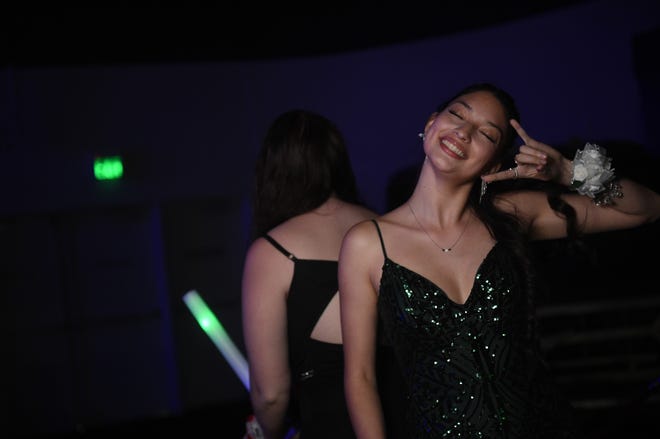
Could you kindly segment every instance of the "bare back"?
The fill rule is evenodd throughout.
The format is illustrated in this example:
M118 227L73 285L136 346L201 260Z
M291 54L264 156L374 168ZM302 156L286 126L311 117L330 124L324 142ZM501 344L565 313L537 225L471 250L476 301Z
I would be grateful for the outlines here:
M319 208L311 212L295 217L272 230L270 235L299 260L308 261L331 261L337 263L342 240L348 229L356 223L375 216L373 212L363 207L350 204L335 199L331 199ZM341 343L340 310L339 296L336 292L317 321L311 334L311 338L328 343Z

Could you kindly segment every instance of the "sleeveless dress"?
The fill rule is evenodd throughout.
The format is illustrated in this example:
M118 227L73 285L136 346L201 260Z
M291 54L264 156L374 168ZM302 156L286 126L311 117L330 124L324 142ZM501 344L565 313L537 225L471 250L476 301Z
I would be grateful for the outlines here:
M504 244L497 242L482 262L476 274L471 292L464 305L454 302L435 284L423 276L388 258L379 224L373 220L379 235L384 257L378 302L379 320L386 339L394 351L404 382L405 390L396 415L403 418L405 432L395 438L559 438L575 437L570 405L557 391L551 374L542 358L537 337L531 334L529 323L530 312L525 284L512 253Z
M339 344L327 343L310 338L313 329L325 309L338 290L338 261L299 259L285 249L268 234L263 237L295 264L287 302L288 338L292 388L292 400L290 410L292 421L300 433L300 439L351 439L355 437L348 413L344 392L343 346Z

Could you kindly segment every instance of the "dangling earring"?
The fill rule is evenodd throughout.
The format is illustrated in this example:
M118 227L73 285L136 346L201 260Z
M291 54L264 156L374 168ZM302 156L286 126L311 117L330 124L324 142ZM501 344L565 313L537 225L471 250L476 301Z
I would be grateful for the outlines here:
M484 196L487 190L487 187L488 183L482 179L481 182L480 194L479 199L479 203L481 203Z
M425 138L425 134L423 132L419 132L421 133L418 133L418 137L420 137L423 141Z

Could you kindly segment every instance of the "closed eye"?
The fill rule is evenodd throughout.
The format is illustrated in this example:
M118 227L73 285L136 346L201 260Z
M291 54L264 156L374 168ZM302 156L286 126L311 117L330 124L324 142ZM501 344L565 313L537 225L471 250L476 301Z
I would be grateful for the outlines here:
M496 143L496 139L492 136L485 132L480 132L483 136L487 138L489 141L495 144Z

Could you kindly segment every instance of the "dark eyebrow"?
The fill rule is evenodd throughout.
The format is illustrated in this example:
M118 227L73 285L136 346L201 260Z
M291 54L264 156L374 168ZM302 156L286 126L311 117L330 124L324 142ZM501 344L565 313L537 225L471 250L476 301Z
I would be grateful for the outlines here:
M473 111L473 109L469 104L464 101L460 100L457 100L453 102L459 104L460 104L468 109L468 110ZM494 128L497 129L502 137L504 137L504 133L502 129L497 125L492 122L488 121L486 122Z

